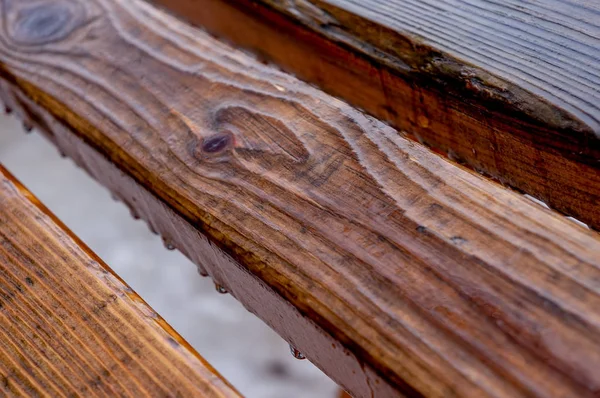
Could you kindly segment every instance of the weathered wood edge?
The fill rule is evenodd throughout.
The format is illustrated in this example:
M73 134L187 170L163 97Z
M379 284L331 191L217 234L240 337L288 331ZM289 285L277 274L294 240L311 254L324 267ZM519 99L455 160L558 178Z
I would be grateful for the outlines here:
M225 379L179 334L134 291L130 288L122 278L116 273L67 227L0 163L0 179L5 180L7 188L17 193L16 195L9 192L0 192L4 196L15 196L10 200L16 204L12 206L24 211L33 210L28 216L35 217L38 223L37 227L47 229L49 224L57 230L48 232L59 240L72 241L76 252L81 252L83 256L90 260L90 264L70 264L74 267L79 265L82 273L89 274L102 286L115 293L116 305L121 305L126 309L133 312L142 324L146 325L147 331L136 329L140 335L157 333L163 338L166 351L170 352L171 358L175 358L185 364L196 373L197 393L204 389L201 395L208 394L215 397L241 397L234 387ZM154 372L162 366L158 362L152 366ZM10 382L7 377L4 382L4 387L8 388ZM18 203L17 200L22 200L23 204Z
M405 35L324 1L283 2L266 0L150 0L162 7L218 36L250 50L262 58L383 120L437 151L509 186L540 199L552 208L583 221L596 229L600 229L600 139L596 131L572 114L519 86L445 52L422 43L418 38Z

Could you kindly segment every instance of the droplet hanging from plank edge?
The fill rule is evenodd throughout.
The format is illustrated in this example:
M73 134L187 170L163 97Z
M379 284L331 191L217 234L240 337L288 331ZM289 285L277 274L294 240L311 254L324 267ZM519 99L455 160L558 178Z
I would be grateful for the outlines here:
M289 346L291 354L297 359L299 360L303 360L307 358L303 354L290 344Z
M218 293L223 294L227 294L228 292L228 291L225 287L221 286L223 285L215 284L215 287Z
M163 244L166 249L170 251L171 251L175 250L175 247L172 241L168 239L163 237Z

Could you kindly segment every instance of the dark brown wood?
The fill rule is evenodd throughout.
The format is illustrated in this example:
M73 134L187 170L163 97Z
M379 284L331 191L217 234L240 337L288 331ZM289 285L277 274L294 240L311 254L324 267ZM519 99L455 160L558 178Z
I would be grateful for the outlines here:
M215 34L253 51L261 57L386 121L439 152L542 200L554 208L580 219L598 229L600 224L600 10L596 2L581 0L440 0L152 0Z
M180 336L94 254L62 224L0 165L0 396L121 396L126 397L157 396L239 397L238 393Z
M138 0L49 1L32 5L4 0L5 14L0 53L3 98L18 114L44 131L58 147L114 192L167 241L182 251L208 274L356 397L407 395L479 397L558 396L592 397L600 390L600 275L600 241L597 234L442 158L384 124L283 73L277 71Z

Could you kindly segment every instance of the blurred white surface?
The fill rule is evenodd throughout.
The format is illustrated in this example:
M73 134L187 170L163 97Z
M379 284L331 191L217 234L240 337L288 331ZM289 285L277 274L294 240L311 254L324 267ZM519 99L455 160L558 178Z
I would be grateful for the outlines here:
M243 394L250 398L319 398L334 397L337 389L334 383L307 361L298 361L291 356L287 344L257 318L250 314L233 297L216 293L210 278L201 278L196 271L196 267L178 252L166 251L159 236L150 233L144 221L132 219L125 205L113 201L109 192L76 167L72 161L60 157L56 149L37 133L26 134L16 118L0 115L0 162L10 171L135 290Z

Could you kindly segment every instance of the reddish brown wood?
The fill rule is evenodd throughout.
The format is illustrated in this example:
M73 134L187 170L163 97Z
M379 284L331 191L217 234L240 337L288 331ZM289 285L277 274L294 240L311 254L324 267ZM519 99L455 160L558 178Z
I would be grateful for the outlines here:
M160 396L239 397L238 393L178 334L92 252L0 165L0 396Z
M105 186L120 200L128 206L133 217L145 220L152 231L161 235L164 241L178 249L197 265L199 274L205 277L210 276L216 284L235 297L251 312L260 318L292 345L301 348L304 355L336 381L359 397L398 397L403 395L375 372L369 364L363 361L306 316L301 314L293 304L285 300L263 281L209 240L191 224L135 181L120 170L79 138L69 129L22 96L18 101L26 108L18 108L19 112L25 109L33 111L38 124L63 154L67 155L94 178Z
M117 194L169 242L179 248L223 286L356 397L407 395L479 397L558 396L592 397L600 390L600 316L600 243L598 235L436 155L387 126L318 91L247 56L137 0L55 1L24 10L25 2L10 2L0 47L2 94L15 111L40 128L64 151Z
M460 1L360 0L152 0L178 15L239 46L250 49L259 56L386 121L439 152L542 200L554 208L600 229L600 126L600 10L593 2L552 0L532 1L513 0L500 2L484 0Z

